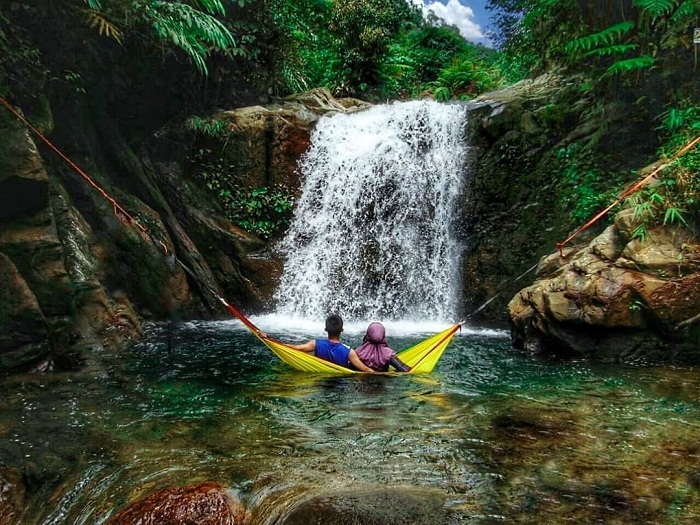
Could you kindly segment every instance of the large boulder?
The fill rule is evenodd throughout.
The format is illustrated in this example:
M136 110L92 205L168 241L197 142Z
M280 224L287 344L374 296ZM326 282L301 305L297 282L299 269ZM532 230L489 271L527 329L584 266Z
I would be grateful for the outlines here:
M696 362L700 355L700 328L697 317L700 310L700 247L689 230L673 227L658 227L650 230L645 240L632 236L636 226L632 210L626 209L616 216L615 223L588 244L542 258L535 283L516 294L509 303L509 314L512 321L514 345L533 354L549 354L593 358L607 361Z
M463 200L460 232L464 234L465 253L463 258L462 285L466 313L473 312L493 298L479 314L479 321L487 320L501 324L507 323L506 307L508 299L519 287L512 281L542 256L552 250L556 242L566 236L569 227L567 213L562 204L549 198L558 180L548 159L555 144L562 139L569 105L561 101L562 94L571 89L569 80L553 75L545 75L533 80L525 80L503 90L484 94L468 105L469 176Z

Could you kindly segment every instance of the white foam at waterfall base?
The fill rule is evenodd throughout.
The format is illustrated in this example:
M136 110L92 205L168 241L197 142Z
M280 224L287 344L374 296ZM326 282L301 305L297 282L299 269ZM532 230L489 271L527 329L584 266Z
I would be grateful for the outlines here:
M301 194L287 235L278 248L286 259L283 275L275 297L278 314L297 319L323 319L329 312L338 312L348 321L455 321L460 288L459 281L460 246L455 235L455 208L463 188L467 150L464 131L466 112L463 106L443 104L431 101L415 101L374 107L358 113L336 115L319 121L312 134L310 148L300 161Z

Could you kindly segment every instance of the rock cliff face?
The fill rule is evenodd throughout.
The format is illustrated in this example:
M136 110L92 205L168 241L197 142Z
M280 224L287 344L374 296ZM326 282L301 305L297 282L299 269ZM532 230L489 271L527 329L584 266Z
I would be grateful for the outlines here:
M0 112L0 193L6 203L0 215L0 371L57 365L60 369L77 366L96 346L125 343L141 334L141 320L195 317L218 317L226 314L208 289L249 310L261 308L274 286L277 263L261 254L266 243L228 222L207 193L192 178L191 152L198 142L180 128L162 130L134 152L105 115L86 115L76 107L63 107L56 121L58 146L150 233L151 238L116 211L112 203L51 151L7 111ZM220 117L229 125L241 179L252 185L282 183L297 188L296 161L308 145L311 128L321 114L347 110L324 91L308 93L300 100L288 100L266 108L258 107L229 111ZM189 276L170 254L190 268L195 277Z
M499 322L507 311L515 346L533 354L584 357L608 361L697 362L700 357L700 289L700 247L692 232L681 229L661 228L651 231L645 242L633 238L634 223L630 209L619 213L607 230L598 225L580 236L581 246L566 249L562 258L555 248L578 225L568 216L573 203L551 197L564 194L562 152L575 143L598 149L611 164L605 168L620 173L647 163L654 155L656 146L650 143L639 122L625 117L625 107L604 107L605 124L597 116L580 111L584 102L570 80L548 75L478 97L470 114L472 171L464 204L465 253L463 278L467 313L497 295L478 318ZM536 277L531 273L516 279L540 259Z
M553 251L557 241L566 237L568 228L568 213L562 203L551 200L552 192L556 191L557 174L550 168L549 158L555 146L562 138L565 118L555 108L556 95L566 88L564 80L555 76L544 76L532 81L524 81L504 90L483 95L470 104L469 118L470 171L467 191L464 197L462 224L466 249L462 277L464 291L465 313L471 313L497 294L496 298L474 319L480 322L489 321L503 325L507 323L506 306L509 299L524 284L513 280L533 265L540 257Z
M513 339L516 346L534 354L551 354L561 356L588 357L606 361L643 362L697 362L700 357L700 248L688 230L661 227L651 231L645 242L632 237L635 227L632 210L628 209L617 214L614 223L587 245L567 249L562 256L556 254L543 258L538 267L538 278L534 284L520 291L509 303L509 313L513 323Z

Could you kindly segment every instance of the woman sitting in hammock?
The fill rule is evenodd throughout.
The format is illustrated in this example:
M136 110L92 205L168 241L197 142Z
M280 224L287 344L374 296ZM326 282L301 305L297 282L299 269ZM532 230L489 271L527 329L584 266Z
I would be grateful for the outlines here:
M375 371L385 372L389 370L389 365L399 372L407 372L411 370L411 367L402 362L397 356L395 351L388 346L385 335L385 328L380 322L372 322L369 326L363 339L363 344L355 349L356 354L365 365Z

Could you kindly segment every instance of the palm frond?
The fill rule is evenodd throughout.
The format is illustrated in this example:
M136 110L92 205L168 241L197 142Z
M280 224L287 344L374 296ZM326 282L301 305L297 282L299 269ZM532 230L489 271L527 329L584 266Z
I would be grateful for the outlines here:
M235 40L229 30L218 20L212 15L180 2L169 2L161 0L153 0L146 4L141 4L139 8L143 16L152 26L161 40L168 42L184 51L202 73L208 74L206 60L213 49L224 50L235 47ZM219 0L208 0L211 8L220 3Z
M103 14L93 10L90 10L87 15L88 23L91 28L97 28L100 35L116 40L118 43L122 44L122 34L118 27L109 21Z

